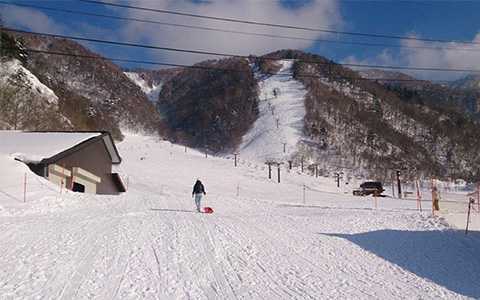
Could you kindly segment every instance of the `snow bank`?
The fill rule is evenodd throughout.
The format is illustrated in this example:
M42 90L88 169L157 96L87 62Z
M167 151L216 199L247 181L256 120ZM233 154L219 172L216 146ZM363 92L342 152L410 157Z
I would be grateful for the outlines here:
M86 133L76 132L27 132L8 130L0 130L0 154L8 155L18 159L26 163L33 163L40 162L42 159L51 157L82 142L94 137L102 134L98 132L90 132Z

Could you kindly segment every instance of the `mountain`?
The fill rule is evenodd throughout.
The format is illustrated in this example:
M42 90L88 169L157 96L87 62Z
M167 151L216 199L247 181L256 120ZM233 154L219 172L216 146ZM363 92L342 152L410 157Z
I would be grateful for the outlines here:
M304 164L307 169L317 165L321 172L327 173L343 171L349 175L389 180L393 171L399 169L406 178L435 176L441 178L460 178L472 181L480 179L479 126L476 115L479 92L414 80L404 74L373 71L360 73L336 64L324 57L295 50L281 50L259 57L222 59L205 61L190 67L154 71L144 70L124 70L73 41L21 34L13 36L14 40L8 42L18 46L16 51L2 55L0 82L4 87L0 96L4 109L0 114L1 128L42 129L110 130L116 138L122 138L121 129L155 132L173 142L224 155L237 152L244 157L262 162L273 159L285 163L289 161L294 165ZM54 56L42 53L31 53L26 57L22 47L44 51L71 53L71 56ZM89 56L97 59L87 59L80 56Z
M37 77L22 65L21 61L15 58L8 59L0 59L0 107L2 108L0 112L0 129L22 129L37 130L66 129L71 128L71 124L67 118L59 111L59 100L55 93L49 88L40 82Z
M140 87L142 91L146 94L150 101L155 102L157 101L160 92L162 88L163 82L170 80L174 76L182 70L179 68L173 68L169 69L152 70L144 69L137 69L125 70L124 74L133 82Z
M451 93L441 99L437 98L447 87L421 82L409 87L402 85L387 85L365 79L362 74L333 63L324 57L293 50L280 50L257 59L253 57L249 60L234 58L204 62L199 67L234 69L242 72L230 72L214 70L190 69L183 70L165 82L159 96L158 106L169 129L169 138L180 143L221 153L230 153L237 151L248 158L263 161L270 159L285 162L289 160L295 165L319 165L323 173L344 170L351 176L357 175L389 180L393 171L400 169L405 177L428 176L474 180L480 175L476 166L480 162L478 133L480 126L461 110L452 105L460 100L453 98L463 94Z
M473 90L480 90L480 75L475 75L471 74L473 75L468 75L465 77L457 80L451 83L450 86L454 88L464 89Z
M402 94L402 98L406 101L417 103L427 102L431 105L444 106L461 111L465 111L475 118L480 119L480 88L473 88L478 82L475 81L476 76L468 76L463 79L447 84L438 84L424 80L417 80L413 77L402 73L382 70L363 70L358 73L364 78L375 79L388 89L400 94Z
M39 81L37 77L28 70L23 65L27 58L27 54L24 49L21 43L11 36L3 32L1 34L1 42L5 47L2 51L0 57L0 129L24 129L35 130L64 129L71 128L71 124L67 118L59 111L59 99L52 90Z
M363 78L369 79L385 85L393 85L398 86L407 87L411 89L422 89L427 87L432 84L430 81L420 80L417 79L412 76L399 72L395 71L391 71L376 69L363 69L357 71L359 75Z
M30 53L22 64L22 68L26 69L41 83L53 92L58 99L57 108L58 112L66 118L59 128L66 127L78 130L108 130L117 138L122 138L121 129L148 131L157 131L160 126L160 119L155 107L148 99L144 92L124 74L121 68L77 43L70 40L36 36L27 34L9 35L17 40L26 48L43 51L68 53L69 56L54 55L43 53ZM95 57L96 59L87 59L81 56ZM13 58L4 57L3 62ZM33 129L27 126L19 129Z
M166 136L173 141L179 143L213 152L227 152L232 150L240 143L242 138L257 117L258 110L257 105L257 82L254 77L248 61L244 59L230 58L226 59L208 61L197 64L192 68L185 68L164 82L157 104L158 108L167 127Z
M332 148L339 157L335 163L346 166L355 170L364 169L378 178L388 178L392 170L401 169L406 177L421 176L431 176L475 179L480 175L476 166L480 159L476 145L480 141L477 133L480 126L462 111L449 106L459 100L451 98L443 103L435 99L439 90L422 89L418 90L420 101L413 101L403 93L403 89L388 88L379 83L361 79L361 75L354 71L335 64L329 64L326 59L315 55L295 52L281 51L275 55L300 59L296 64L296 76L308 89L305 101L307 112L305 120L305 132L327 150Z

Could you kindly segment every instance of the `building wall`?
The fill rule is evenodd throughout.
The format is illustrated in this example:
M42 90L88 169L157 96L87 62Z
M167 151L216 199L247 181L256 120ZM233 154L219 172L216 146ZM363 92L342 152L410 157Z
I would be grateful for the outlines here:
M96 194L118 194L118 190L113 181L111 176L112 166L111 159L102 139L98 139L97 141L55 162L55 163L72 171L73 167L79 167L101 178L101 182L97 185ZM71 189L72 185L72 178L67 179L67 188Z

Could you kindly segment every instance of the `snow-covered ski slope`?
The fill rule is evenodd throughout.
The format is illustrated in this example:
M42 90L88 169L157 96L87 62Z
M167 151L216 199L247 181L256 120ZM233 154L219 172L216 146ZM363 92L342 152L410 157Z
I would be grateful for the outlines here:
M146 95L150 101L154 103L157 102L162 88L162 84L160 83L157 84L153 83L151 85L137 73L133 72L124 72L125 75L134 83L141 88L141 89Z
M417 212L415 202L388 198L378 198L377 210L371 197L354 197L337 190L332 179L320 178L282 171L281 184L269 179L263 165L244 161L235 169L232 160L210 157L183 147L141 136L128 136L118 147L123 159L121 172L128 174L128 192L120 196L94 196L62 191L47 181L28 175L27 203L23 203L21 191L23 174L27 170L21 164L6 157L1 157L0 198L0 299L323 299L330 298L353 299L455 299L480 297L480 233L475 231L465 237L463 231L452 228L440 218ZM214 215L195 213L190 189L197 177L205 184L207 194L205 204L215 209ZM307 186L303 201L303 183Z
M259 82L260 89L259 96L259 116L251 128L243 138L238 150L241 156L246 159L260 161L285 159L297 151L298 142L302 139L303 121L305 114L304 98L306 91L302 83L298 82L290 76L267 76L257 71L256 76ZM280 60L281 68L277 74L291 74L292 70L293 60Z

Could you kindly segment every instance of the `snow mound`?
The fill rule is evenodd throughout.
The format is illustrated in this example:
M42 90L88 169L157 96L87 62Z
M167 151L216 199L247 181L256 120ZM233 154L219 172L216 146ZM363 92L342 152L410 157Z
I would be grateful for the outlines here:
M306 91L302 83L298 82L289 75L279 76L262 77L261 73L257 72L256 75L259 80L260 91L259 110L259 116L249 131L244 136L238 150L242 158L264 162L266 160L282 160L291 156L297 151L297 145L303 138L303 132L304 118L306 113L304 102ZM291 74L292 70L293 61L289 60L280 60L281 68L278 73L281 74Z

